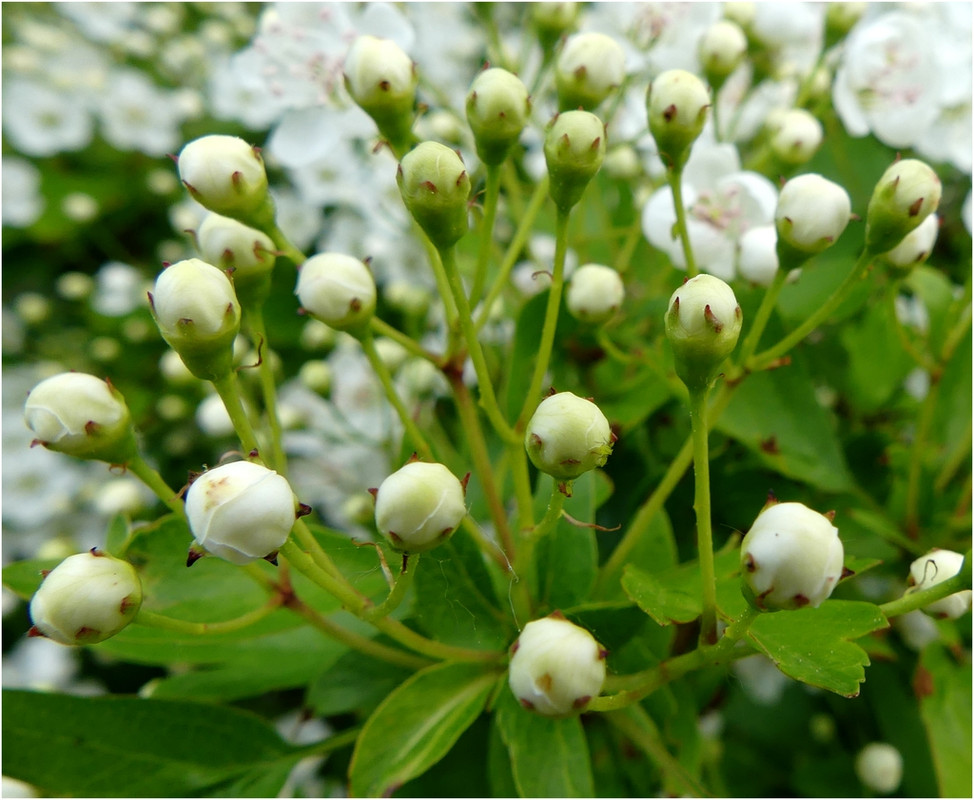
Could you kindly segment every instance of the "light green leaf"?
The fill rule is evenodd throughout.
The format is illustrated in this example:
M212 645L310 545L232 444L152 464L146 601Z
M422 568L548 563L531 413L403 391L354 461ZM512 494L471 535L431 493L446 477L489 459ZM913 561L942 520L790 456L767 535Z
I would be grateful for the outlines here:
M110 522L106 538L105 550L110 554L118 558L125 558L125 554L127 549L135 535L131 527L129 520L123 515L116 515Z
M972 669L970 663L958 664L938 642L926 647L922 655L916 685L919 690L920 708L933 759L941 797L972 797Z
M85 697L4 690L2 707L3 725L3 774L37 786L44 794L94 797L185 796L199 793L208 787L252 772L257 764L268 770L293 758L294 749L281 740L274 729L254 714L237 709L199 703L117 697Z
M541 601L551 608L560 608L580 602L589 595L597 574L598 552L595 528L579 527L562 518L549 533L537 543L540 583L539 593ZM596 509L596 472L591 470L574 481L571 497L565 500L564 511L580 522L586 524L594 522ZM552 478L539 481L539 491L549 496Z
M357 651L348 651L333 664L318 675L308 686L306 705L323 717L376 706L388 694L412 674L409 670L374 658Z
M870 663L867 653L854 640L873 631L887 628L889 623L878 607L870 603L835 600L829 600L817 608L805 608L796 610L764 613L756 617L747 634L757 648L771 659L783 673L799 681L849 697L857 696L865 675L864 667Z
M350 767L351 795L361 797L388 796L396 787L421 774L442 758L482 711L497 677L497 672L481 665L447 662L424 669L403 683L382 702L366 723L357 742Z
M898 388L914 364L910 356L903 350L896 332L896 320L891 320L887 303L876 303L868 308L862 318L843 326L840 337L848 356L848 386L857 407L864 412L871 412L882 408Z

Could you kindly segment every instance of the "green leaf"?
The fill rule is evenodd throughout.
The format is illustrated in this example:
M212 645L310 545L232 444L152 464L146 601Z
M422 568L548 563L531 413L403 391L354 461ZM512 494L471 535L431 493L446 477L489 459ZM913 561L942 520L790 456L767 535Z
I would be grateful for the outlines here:
M876 303L868 308L862 318L843 326L840 337L848 357L848 379L849 389L856 406L863 412L871 412L882 408L901 385L907 374L914 365L912 359L901 347L896 330L897 320L891 319L887 303Z
M34 785L46 794L95 797L186 796L197 794L212 785L251 773L257 765L269 770L293 758L294 749L281 740L273 728L254 714L237 709L199 703L117 697L85 697L4 690L2 707L3 725L3 774Z
M581 602L588 597L596 579L598 562L598 553L595 528L579 527L562 518L547 535L540 540L537 546L540 582L539 593L541 601L551 608L561 608ZM580 522L587 524L594 522L596 509L596 473L591 470L574 481L572 497L566 498L564 510ZM539 480L539 491L549 494L552 479Z
M504 402L507 419L516 419L523 406L532 375L532 366L535 360L543 326L548 295L548 291L544 291L528 299L522 308L517 320L510 363L505 372L508 378L507 389Z
M887 628L889 623L878 607L870 603L834 600L829 600L817 608L805 608L796 610L764 613L755 618L748 632L749 637L759 650L769 657L785 674L799 681L849 697L857 696L865 676L864 667L870 663L867 653L854 640L873 631Z
M497 677L497 673L481 665L447 662L427 668L417 673L388 696L367 721L357 742L350 767L350 786L352 796L388 796L396 787L421 774L442 758L482 711Z
M516 786L520 797L593 797L594 789L588 746L579 716L562 719L553 719L530 712L521 707L507 687L502 687L497 703L496 718L503 742L507 747Z
M934 643L923 651L915 685L919 688L920 708L934 762L941 797L972 797L972 669L970 663L960 664L953 660L946 649L938 643Z
M403 667L387 663L356 651L348 651L333 664L318 675L308 687L306 705L322 716L330 716L366 708L373 708L388 694L413 673Z
M129 520L124 515L116 515L110 522L106 538L105 550L110 554L118 558L125 558L125 554L127 549L135 535L131 528Z

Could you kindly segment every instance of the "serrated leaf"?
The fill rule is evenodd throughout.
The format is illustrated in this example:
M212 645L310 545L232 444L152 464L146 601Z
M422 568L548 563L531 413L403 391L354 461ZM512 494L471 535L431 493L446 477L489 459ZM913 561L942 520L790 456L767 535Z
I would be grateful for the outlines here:
M864 667L870 663L867 653L854 640L871 632L888 627L889 623L878 607L870 603L830 599L817 608L805 608L796 610L764 613L756 617L749 629L748 636L758 649L772 660L782 672L796 680L849 697L857 696L865 675Z
M267 769L292 758L295 750L283 741L270 725L250 712L207 704L122 697L84 697L13 690L3 690L3 774L34 785L46 794L95 797L186 796L251 772L257 764Z
M429 667L415 674L389 695L367 721L357 742L350 767L351 795L361 797L388 796L396 787L421 774L442 758L482 711L497 678L497 672L481 665L449 662Z
M970 663L957 664L942 645L935 643L926 648L922 654L918 678L914 685L919 689L920 709L932 755L941 797L972 797L972 671Z

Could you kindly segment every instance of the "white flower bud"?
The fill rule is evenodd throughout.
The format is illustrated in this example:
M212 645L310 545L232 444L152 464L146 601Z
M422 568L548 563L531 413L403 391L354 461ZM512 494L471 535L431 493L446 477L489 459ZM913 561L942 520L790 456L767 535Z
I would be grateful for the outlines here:
M241 223L234 219L210 212L196 231L197 241L203 260L226 270L232 270L232 280L237 297L242 298L253 291L259 294L261 287L269 287L270 276L275 264L275 250L272 240L263 233Z
M456 151L436 142L422 142L403 157L397 172L397 181L404 204L436 247L441 248L453 245L468 231L467 207L471 186L463 161Z
M395 374L409 356L409 351L401 344L397 341L388 337L377 337L374 341L375 348L379 358L391 373Z
M601 33L590 32L576 34L568 38L557 58L555 74L559 105L562 110L581 108L591 110L597 107L612 91L620 86L625 77L626 58L622 47L611 37Z
M706 77L712 86L721 86L724 81L741 63L747 50L747 40L744 31L734 22L725 19L715 22L705 31L698 48L698 55Z
M943 549L935 549L912 562L910 569L910 580L915 585L906 591L910 593L930 588L958 574L964 564L964 556L960 553ZM972 590L962 590L926 606L923 610L934 617L956 619L972 609Z
M149 296L152 311L163 338L180 356L191 372L201 379L210 380L225 376L232 367L232 346L240 326L240 307L231 282L223 271L199 259L187 259L167 267L157 278L153 292Z
M904 159L896 162L888 168L876 185L868 205L866 221L866 246L874 253L886 252L893 248L911 231L917 227L938 208L942 193L942 187L939 177L926 163L915 159Z
M530 102L527 89L517 76L501 68L492 68L483 71L475 78L467 95L466 104L467 119L474 136L479 157L487 164L495 165L503 162L511 145L517 142L530 114Z
M611 452L615 437L605 416L594 402L569 392L559 392L549 396L541 402L528 423L525 435L525 446L532 463L540 470L560 481L573 480L585 472L604 465Z
M827 599L842 576L844 552L838 531L829 518L796 501L769 505L760 513L742 542L741 549L742 574L760 607L767 609L793 609L809 605L816 608Z
M676 372L689 388L699 388L709 385L716 376L720 366L736 347L742 325L742 312L731 287L719 278L706 274L701 274L687 280L671 296L665 318L665 332L674 350Z
M544 52L549 52L563 35L574 28L580 9L581 4L577 2L535 2L530 4L531 19L537 32L539 41Z
M329 396L332 384L332 369L325 360L311 360L304 363L299 370L298 377L302 384L322 396Z
M375 120L380 132L398 147L409 139L412 122L413 107L418 79L414 64L408 55L393 41L368 35L361 35L355 40L345 58L344 67L345 86L353 100Z
M685 70L674 69L663 72L654 79L650 85L647 98L648 119L650 131L657 145L661 159L667 167L679 167L686 161L692 144L702 132L711 100L706 85L695 75Z
M545 716L566 717L582 712L592 698L600 694L606 675L605 650L588 631L572 623L557 612L550 616L527 623L512 648L508 679L511 690L523 707Z
M780 244L784 244L796 251L794 260L801 260L799 253L806 257L821 252L833 244L846 228L851 214L851 200L844 188L816 174L803 174L789 180L781 189L775 215L775 220ZM779 249L779 260L786 261Z
M65 645L85 645L100 642L117 634L130 623L138 611L142 601L142 589L139 577L132 565L93 549L89 552L70 556L48 573L30 602L29 612L33 626L31 634L44 636Z
M418 553L431 549L449 538L459 526L466 514L463 485L443 464L412 461L387 477L375 492L375 522L379 531L389 538L394 548L409 553Z
M739 275L754 284L766 287L770 285L779 268L776 246L777 242L777 233L774 225L762 225L750 229L741 236L738 242L738 271Z
M903 760L899 750L890 744L882 742L874 742L865 746L857 755L855 761L855 771L861 782L870 790L879 794L891 794L896 791L902 781L903 767Z
M723 9L724 17L738 25L743 29L747 30L752 24L757 13L756 2L744 1L739 1L725 2Z
M572 316L581 321L597 324L603 323L610 319L620 308L624 298L624 285L620 274L611 267L595 264L586 264L576 269L572 274L566 295L566 305Z
M264 210L269 201L267 178L263 161L258 151L241 138L225 135L207 135L194 140L184 146L177 159L177 164L180 178L194 199L210 211L240 219L250 218Z
M631 181L639 177L642 173L642 164L639 155L631 145L625 144L614 147L607 152L603 162L603 169L608 176L614 179L622 181Z
M186 496L186 515L196 542L208 552L234 564L243 564L272 555L285 543L295 521L296 501L288 481L276 472L258 464L246 461L236 461L216 467L201 474L190 486Z
M295 293L298 297L303 308L316 318L335 329L348 331L361 328L372 318L376 304L376 288L374 279L365 262L352 256L330 252L313 256L303 263L300 269Z
M604 123L595 115L583 109L559 113L548 126L544 144L544 151L549 177L549 193L560 210L567 212L578 202L588 184L601 167L606 151L606 131Z
M932 251L938 235L940 226L940 218L935 214L930 214L922 223L904 237L897 246L885 253L883 257L889 265L899 270L908 271L926 261Z
M29 393L24 410L26 424L36 437L34 441L48 449L85 459L102 460L112 464L124 464L137 452L130 413L122 395L108 382L91 375L80 373L61 373L41 381Z
M781 161L788 165L800 165L810 160L818 149L823 139L824 133L822 125L814 115L804 109L792 109L783 113L777 120L770 137L769 144L772 151Z

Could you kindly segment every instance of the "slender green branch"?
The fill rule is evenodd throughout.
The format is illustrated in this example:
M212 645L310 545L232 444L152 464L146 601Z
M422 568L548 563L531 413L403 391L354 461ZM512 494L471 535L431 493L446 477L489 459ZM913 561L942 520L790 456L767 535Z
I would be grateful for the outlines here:
M260 350L259 376L270 436L272 464L275 470L286 477L287 473L287 463L282 444L282 431L278 411L276 382L274 376L262 306L257 304L244 308L244 315L253 337L252 344Z
M787 279L787 270L781 267L776 273L771 283L766 290L761 303L750 325L749 330L742 343L737 363L743 366L747 364L756 350L762 335Z
M501 165L488 165L486 171L486 182L484 202L484 214L480 231L480 244L474 279L470 295L470 304L475 307L481 296L486 280L487 270L494 239L494 227L500 190Z
M306 256L296 247L294 246L277 225L274 221L272 224L262 231L270 237L275 246L279 252L293 262L296 266L300 266L306 260Z
M676 215L676 226L681 243L686 263L686 269L688 277L694 277L699 271L696 264L689 237L686 209L683 202L682 183L683 167L669 167L666 172L667 181L671 188Z
M420 558L420 553L412 554L412 564L408 554L403 554L401 571L385 600L377 606L372 607L365 612L364 619L371 621L387 616L400 606L409 587L412 583Z
M169 487L159 473L146 462L142 455L137 453L126 465L127 469L135 475L171 510L185 519L185 509L178 493Z
M271 614L282 605L283 599L279 594L271 596L265 604L236 618L217 622L196 622L172 618L165 615L141 608L133 621L137 624L153 628L194 635L219 634L237 631L250 626Z
M545 514L531 533L529 538L534 541L539 540L552 531L561 518L566 494L557 480L552 479L552 488Z
M292 539L288 539L280 549L279 554L285 558L297 569L341 602L349 610L358 615L369 605L370 601L354 589L342 578L337 578L316 562L312 555L305 551Z
M690 390L689 408L692 432L695 481L694 504L697 527L698 555L701 573L702 589L702 611L700 637L701 644L713 644L716 640L716 583L711 516L707 409L709 389Z
M439 366L440 362L439 358L422 347L416 340L373 315L370 321L370 326L373 333L393 340L401 345L414 356L421 358Z
M902 597L879 606L881 610L887 618L902 615L914 610L923 608L954 593L972 589L970 563L965 559L965 565L958 574L946 580L920 591L907 592Z
M235 372L231 371L224 377L213 381L213 385L221 398L245 453L259 453L259 447L257 437L242 402L237 376Z
M361 732L363 726L357 726L337 734L332 735L321 741L301 747L297 752L303 757L322 756L347 747L353 746Z

